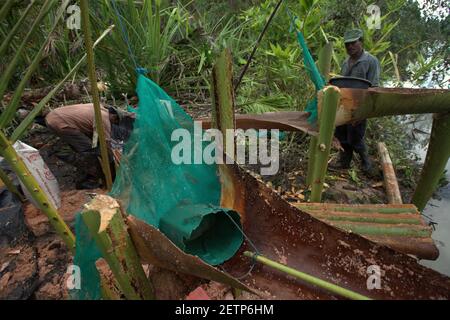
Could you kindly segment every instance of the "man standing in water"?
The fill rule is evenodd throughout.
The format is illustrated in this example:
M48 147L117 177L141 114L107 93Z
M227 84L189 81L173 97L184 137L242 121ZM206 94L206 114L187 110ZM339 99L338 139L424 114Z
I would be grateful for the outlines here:
M380 64L378 59L363 49L363 32L359 28L345 32L344 39L346 50L349 56L343 63L341 71L341 76L361 78L371 82L372 86L379 86ZM353 157L353 152L355 152L360 156L362 164L362 169L366 174L371 172L372 166L364 140L367 121L363 120L355 123L343 125L336 128L335 135L340 142L344 150L340 152L338 163L334 167L340 169L346 169L350 168L350 164Z

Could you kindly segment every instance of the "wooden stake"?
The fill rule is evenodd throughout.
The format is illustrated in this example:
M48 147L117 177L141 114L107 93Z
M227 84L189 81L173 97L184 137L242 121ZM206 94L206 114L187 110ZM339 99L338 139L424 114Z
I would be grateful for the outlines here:
M0 153L5 159L26 188L33 199L38 205L38 207L48 218L51 224L58 234L63 240L69 249L74 253L75 249L75 238L69 227L59 215L55 207L52 205L34 177L30 172L11 144L0 129Z
M97 79L95 70L93 46L91 35L91 31L89 19L89 9L87 0L80 0L80 4L82 20L82 25L87 57L89 78L91 85L91 94L94 106L95 114L95 121L101 153L101 164L105 177L107 190L111 190L112 186L112 176L109 161L107 144L104 131L99 97L97 85Z
M107 262L117 281L121 290L127 299L132 300L149 300L154 298L152 287L145 274L123 218L121 212L119 203L113 198L105 195L99 195L89 203L85 205L82 214L82 218L94 239L103 257Z
M438 186L439 180L442 176L450 156L450 113L445 114L435 114L426 158L421 174L421 176L412 199L412 203L416 205L420 212L422 211Z
M384 142L378 142L378 150L380 157L383 172L384 180L384 184L388 201L388 203L393 204L401 204L403 203L399 188L399 187L395 172L389 153L386 146Z
M328 159L334 134L336 114L340 99L340 89L334 86L326 86L319 94L318 105L321 112L319 116L320 121L319 128L319 135L316 150L315 160L312 183L311 202L320 202L322 194L324 179L326 174L328 163ZM322 109L319 105L323 105Z

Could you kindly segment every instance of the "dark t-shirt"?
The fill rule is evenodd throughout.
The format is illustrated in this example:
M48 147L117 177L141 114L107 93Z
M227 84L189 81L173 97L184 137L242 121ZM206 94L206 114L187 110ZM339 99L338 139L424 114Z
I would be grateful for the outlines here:
M369 53L363 50L363 53L359 59L352 65L350 67L350 58L347 58L342 65L341 72L341 76L347 76L360 78L368 80L372 83L373 86L379 86L379 80L381 68L378 59Z

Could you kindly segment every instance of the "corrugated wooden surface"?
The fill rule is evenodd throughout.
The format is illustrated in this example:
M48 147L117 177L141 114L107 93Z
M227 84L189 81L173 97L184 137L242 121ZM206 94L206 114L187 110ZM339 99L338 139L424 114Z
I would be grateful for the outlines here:
M322 221L348 232L357 233L373 241L390 247L404 253L411 254L423 259L435 260L439 256L439 252L431 237L432 229L426 223L415 206L410 204L368 205L356 205L321 203L297 203L295 206Z

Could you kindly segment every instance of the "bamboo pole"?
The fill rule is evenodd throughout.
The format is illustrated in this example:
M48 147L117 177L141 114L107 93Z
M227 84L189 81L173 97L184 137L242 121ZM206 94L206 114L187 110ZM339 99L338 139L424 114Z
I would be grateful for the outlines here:
M112 185L112 176L109 161L107 144L104 131L99 97L97 85L97 79L95 69L93 48L89 18L89 9L87 0L80 0L80 4L82 20L82 26L84 37L87 57L89 78L91 85L91 94L94 106L95 114L95 121L101 153L101 165L105 176L107 189L111 191Z
M393 165L388 151L386 146L384 142L379 142L377 146L378 146L378 152L380 156L382 167L384 179L384 184L388 201L388 203L393 204L401 204L403 203L398 183Z
M319 129L319 135L316 150L315 160L312 183L311 202L320 202L322 194L324 179L326 174L328 163L328 159L334 134L336 113L340 98L340 89L334 86L326 86L319 94L319 101L318 105L323 105L323 108L319 117L320 118Z
M379 117L395 115L414 114L437 113L446 113L450 112L450 90L436 89L418 89L396 88L370 88L366 90L362 89L341 88L341 100L340 107L337 112L336 121L337 126L375 117Z
M324 78L326 83L328 81L331 68L331 63L333 51L333 45L327 42L324 47L320 50L319 54L318 63L318 68L321 74ZM308 164L306 184L307 187L310 187L312 183L313 173L314 172L315 156L317 147L317 143L318 139L316 136L311 136L309 148L308 153Z
M400 224L423 225L419 215L416 217L396 217L399 215L394 215L394 217L389 215L385 215L373 217L376 214L363 215L359 214L355 215L346 215L327 213L322 214L318 213L312 213L311 215L319 219L331 221L350 222L376 223L381 224ZM407 215L411 216L410 214Z
M418 237L431 237L431 231L429 227L425 226L421 226L409 225L404 227L392 226L394 227L383 226L380 224L377 225L359 224L354 223L350 224L345 222L335 221L329 221L332 225L351 232L356 233L363 235L403 236Z
M74 253L75 245L75 238L69 227L59 215L56 209L48 200L46 195L41 188L36 180L30 172L11 144L0 129L0 153L5 159L29 192L34 201L38 204L38 208L48 217L50 223L63 240L69 249Z
M396 214L407 213L418 214L417 208L413 207L388 207L388 205L378 206L380 205L370 205L370 207L367 205L350 205L347 207L345 207L340 204L332 204L326 203L322 204L314 203L299 203L294 205L300 209L315 211L315 210L322 211L326 210L331 211L349 212L356 213L369 213L392 214Z
M416 205L420 212L422 211L438 186L439 180L442 176L450 156L450 113L445 114L435 114L434 116L431 134L425 162L422 169L421 176L413 196L412 199L412 203Z
M21 193L18 190L8 176L8 175L1 167L0 170L0 179L4 184L9 191L17 196L22 202L26 200L25 199Z
M106 195L99 195L89 203L85 205L82 214L83 220L94 239L103 257L107 262L119 285L121 290L127 299L132 300L145 300L154 299L153 290L150 283L145 274L123 218L121 211L120 206L116 200Z
M259 262L276 270L297 278L302 280L308 283L330 292L349 299L356 300L373 300L368 297L347 289L313 276L294 269L282 264L276 262L265 257L249 251L245 251L243 254L247 257L254 259Z

